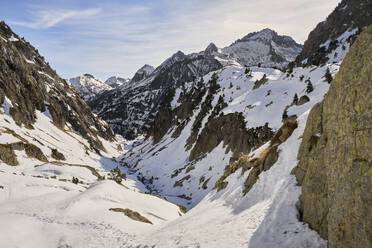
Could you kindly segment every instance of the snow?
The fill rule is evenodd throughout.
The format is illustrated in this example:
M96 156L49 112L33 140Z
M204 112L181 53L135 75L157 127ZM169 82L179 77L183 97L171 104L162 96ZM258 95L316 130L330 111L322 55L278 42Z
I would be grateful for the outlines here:
M293 105L288 108L288 114L298 114L299 126L288 140L279 147L279 159L270 170L261 173L260 178L247 195L243 195L244 182L250 171L244 173L240 170L229 176L227 188L217 193L213 188L216 181L220 178L232 155L221 143L203 158L197 161L189 161L189 150L185 150L185 144L200 108L196 109L190 120L178 138L172 138L173 128L155 146L151 140L140 137L134 141L129 142L119 136L117 143L100 139L107 151L99 155L91 151L86 152L89 142L70 129L60 130L53 125L48 107L44 113L36 111L35 129L28 130L16 125L8 115L0 115L0 133L1 143L17 142L18 138L3 131L8 127L30 143L39 146L50 162L45 163L28 157L24 151L15 151L20 165L12 167L0 162L0 214L0 239L5 247L10 247L15 244L19 247L53 247L57 246L88 247L134 247L140 244L160 247L326 247L326 242L305 224L298 221L296 205L301 190L290 172L297 163L296 156L310 108L322 99L329 86L323 79L327 67L335 75L340 64L329 64L322 67L295 68L290 76L275 69L250 67L252 77L245 75L245 68L238 65L228 66L218 72L220 89L213 97L212 106L216 106L219 96L223 94L228 106L223 109L224 113L242 112L247 122L247 128L260 126L266 122L276 130L281 126L281 117L284 107L291 105L295 92L299 97L305 93L306 85L305 80L310 78L315 90L308 95L311 101L300 106ZM120 185L110 180L99 181L89 168L93 168L99 175L108 177L108 172L117 166L128 176ZM109 211L110 208L127 208L136 211L151 221L153 225L132 220L122 213ZM66 161L57 164L51 156L51 148L55 148L66 156ZM261 79L265 73L269 81L257 89L253 89L255 81ZM176 89L175 97L171 103L172 108L177 107L181 89ZM251 152L250 157L255 157L270 144L266 144ZM7 114L12 102L6 97L2 108ZM191 211L183 215L178 207L171 201L183 205ZM169 201L147 194L150 190L164 197ZM214 71L203 77L207 85ZM175 182L187 177L180 186L175 186ZM129 168L120 166L120 160L129 164ZM76 185L71 182L74 176L81 182ZM206 124L209 112L202 121L202 127ZM190 90L191 84L185 84L185 91ZM123 152L116 151L118 145L122 146ZM143 177L145 185L136 177ZM304 74L303 82L298 78ZM36 237L25 243L31 236ZM273 105L265 106L273 100Z
M43 75L54 81L54 78L48 74L44 72L40 71L38 71L38 73Z
M354 28L346 31L336 39L338 41L338 45L336 49L331 52L327 57L328 57L330 62L336 63L340 63L344 58L349 50L349 49L351 45L347 40L350 36L352 36L356 34L358 30L358 28ZM324 43L319 46L321 47L325 47L327 50L331 41L329 40Z
M9 112L11 107L13 107L11 100L9 99L5 96L3 105L2 106L2 110L4 113L5 114L9 116L10 116L10 112Z
M179 98L182 91L182 89L178 88L177 88L175 92L175 96L174 96L172 101L171 104L171 108L174 109L181 104L178 101Z
M32 60L28 60L27 58L24 58L27 63L31 64L35 64L36 63Z
M7 42L7 40L1 36L0 37L4 42Z
M98 180L88 166L107 178L109 170L120 165L114 158L121 154L115 149L119 143L126 141L117 135L119 142L110 142L104 139L100 139L107 151L99 155L91 151L87 155L85 147L89 147L88 141L84 139L78 134L71 131L58 129L51 121L48 107L44 113L36 111L37 119L33 129L26 129L16 125L13 119L4 114L0 114L0 139L2 144L20 142L17 137L9 133L5 133L5 129L10 129L27 141L39 147L50 162L45 163L33 158L28 157L24 151L15 151L19 165L15 166L9 166L0 161L0 228L1 247L125 247L136 235L140 236L145 232L149 232L164 224L177 218L182 214L178 206L158 197L142 193L147 190L134 176L128 175L128 179L123 181L121 186L111 180ZM129 218L122 213L109 211L110 208L128 208L139 213L154 224L150 224L136 221ZM56 163L51 156L52 147L65 155L66 161ZM2 108L8 109L11 105L10 99L6 98ZM81 183L75 184L71 182L73 177L77 177ZM128 172L123 168L123 172Z
M8 40L12 42L20 41L19 40L19 39L15 37L14 37L13 33L10 38Z

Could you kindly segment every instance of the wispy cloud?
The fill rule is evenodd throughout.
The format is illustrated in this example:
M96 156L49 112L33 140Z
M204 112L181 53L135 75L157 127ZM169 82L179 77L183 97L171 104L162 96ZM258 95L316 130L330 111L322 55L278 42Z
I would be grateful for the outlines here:
M93 16L99 13L101 9L95 8L91 8L93 9L77 10L59 9L41 10L37 10L32 13L34 19L30 22L23 22L11 21L10 23L14 25L22 26L35 29L46 29L54 26L68 19L81 19Z

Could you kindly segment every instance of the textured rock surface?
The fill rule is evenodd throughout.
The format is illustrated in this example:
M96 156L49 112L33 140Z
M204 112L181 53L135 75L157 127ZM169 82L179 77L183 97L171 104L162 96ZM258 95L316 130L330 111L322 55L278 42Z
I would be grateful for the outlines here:
M372 30L372 26L364 31L352 46L332 84L328 93L323 102L314 107L309 116L298 156L300 162L293 172L302 186L301 207L304 221L309 223L312 228L319 232L322 237L329 240L329 247L372 247L372 145Z

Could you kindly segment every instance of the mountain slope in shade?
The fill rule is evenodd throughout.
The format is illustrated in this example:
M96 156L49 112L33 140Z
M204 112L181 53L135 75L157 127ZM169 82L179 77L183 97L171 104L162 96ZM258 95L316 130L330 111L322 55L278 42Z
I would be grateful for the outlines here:
M69 79L69 83L79 90L83 97L85 101L88 101L94 97L105 91L107 91L113 89L113 87L95 78L93 75L89 74L83 74L85 75L78 76L74 78Z

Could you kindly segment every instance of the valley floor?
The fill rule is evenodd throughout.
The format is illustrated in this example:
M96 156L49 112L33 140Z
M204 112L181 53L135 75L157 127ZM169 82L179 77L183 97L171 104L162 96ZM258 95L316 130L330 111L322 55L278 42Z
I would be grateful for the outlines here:
M308 112L299 118L299 126L290 138L280 147L281 153L279 160L269 171L263 173L259 180L248 194L242 198L242 189L247 173L242 175L240 170L230 177L227 189L218 193L212 191L195 207L184 215L177 205L166 201L158 197L142 193L146 190L143 184L131 176L120 185L111 180L99 180L86 168L66 164L40 163L34 159L25 161L22 165L13 167L1 163L0 176L0 239L3 247L172 247L326 247L326 242L320 239L318 235L305 224L298 221L295 205L301 190L296 185L296 179L289 173L296 164L296 156ZM139 213L153 223L151 224L132 220L120 212L112 212L109 208L128 208ZM115 161L101 157L96 164L89 161L100 175L107 175L107 171L117 165ZM74 184L69 180L72 176L84 179L84 183Z

